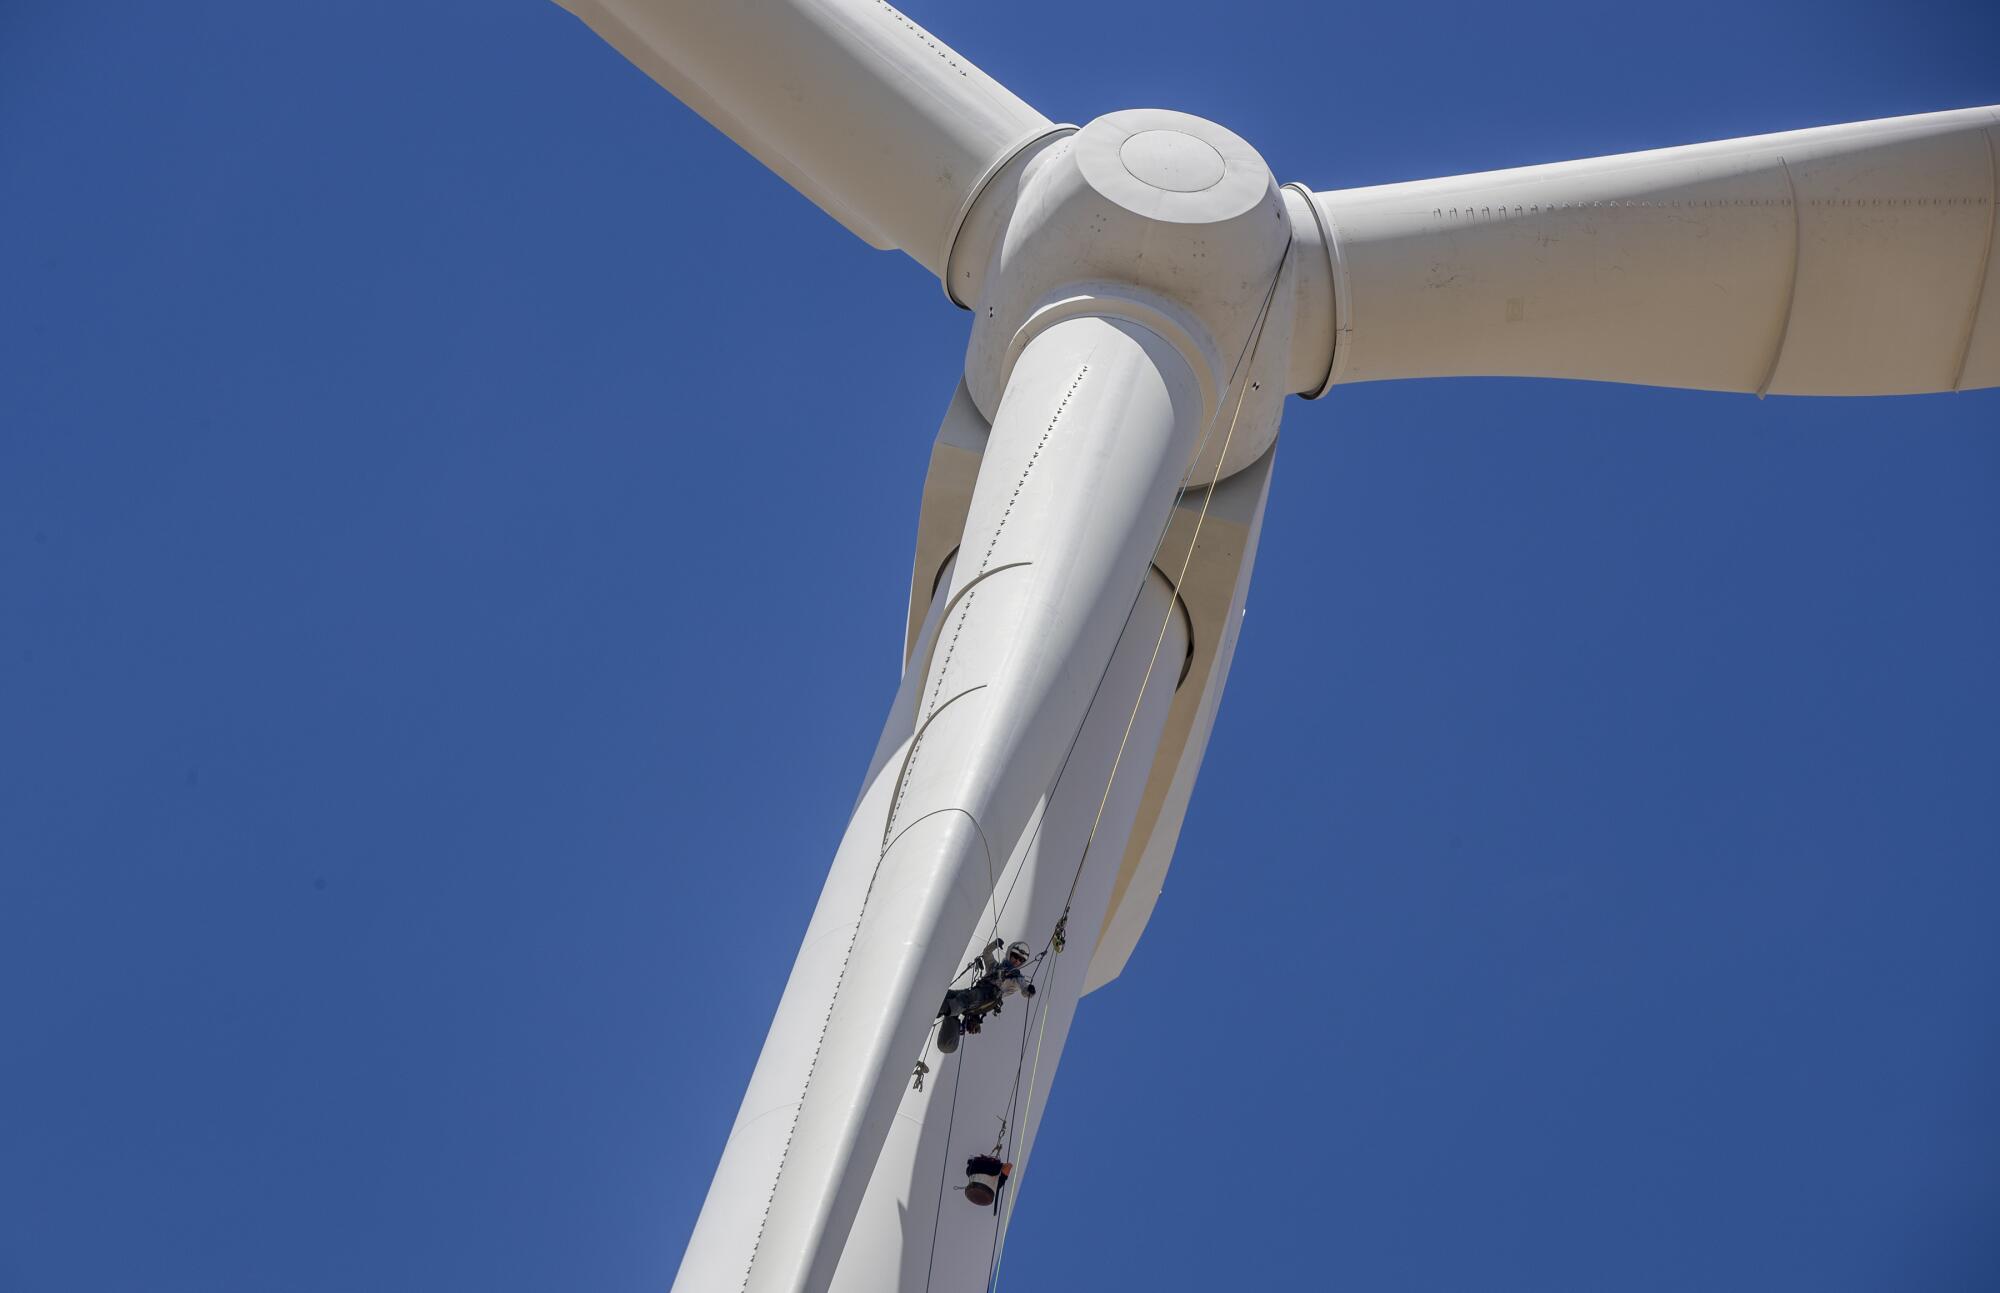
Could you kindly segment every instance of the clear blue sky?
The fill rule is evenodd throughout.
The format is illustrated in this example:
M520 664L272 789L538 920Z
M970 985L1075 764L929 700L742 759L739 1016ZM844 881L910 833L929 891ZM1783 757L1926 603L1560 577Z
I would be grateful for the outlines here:
M918 486L966 325L913 263L862 247L547 3L89 5L13 0L0 9L0 1277L6 1293L662 1291L672 1275L895 681ZM1978 1290L2000 1280L2000 395L1797 402L1580 385L1466 381L1352 388L1291 409L1241 653L1164 900L1125 978L1084 1004L1006 1257L1010 1290ZM1411 5L911 0L910 11L1054 118L1166 105L1218 119L1256 143L1281 176L1328 188L2000 101L2000 12L1986 2Z

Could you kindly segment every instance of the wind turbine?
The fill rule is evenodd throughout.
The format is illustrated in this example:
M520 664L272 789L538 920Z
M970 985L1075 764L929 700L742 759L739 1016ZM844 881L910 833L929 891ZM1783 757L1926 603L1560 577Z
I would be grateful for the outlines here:
M1446 375L1548 376L1765 394L1899 394L2000 385L2000 292L1992 288L2000 116L1986 107L1415 183L1322 193L1278 183L1252 146L1222 126L1166 109L1116 112L1079 127L1054 124L881 0L565 0L568 7L641 68L865 241L915 258L974 319L962 383L941 424L924 491L911 584L905 673L681 1268L679 1290L972 1289L989 1284L1078 997L1117 976L1146 923L1170 858L1234 650L1286 393L1317 397L1336 383ZM992 938L1029 943L1037 988L947 1057L930 1040L941 994ZM1015 1168L992 1208L961 1200L967 1157L991 1148Z

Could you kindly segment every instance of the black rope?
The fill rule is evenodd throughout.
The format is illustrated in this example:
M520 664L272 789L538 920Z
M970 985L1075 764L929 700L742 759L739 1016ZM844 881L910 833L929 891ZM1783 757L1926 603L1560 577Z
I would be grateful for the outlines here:
M1226 455L1245 399L1248 393L1250 376L1249 363L1253 360L1261 341L1279 285L1293 245L1293 239L1288 237L1272 281L1267 290L1254 326L1232 370L1229 384L1234 386L1239 375L1245 384L1239 392L1235 410L1230 421L1230 430L1223 444L1222 454ZM1066 939L1066 928L1072 903L1103 815L1104 804L1101 800L1096 820L1093 823L1082 850L1066 896L1063 910L1051 932L1049 940L1043 950L1043 956L1054 948L1055 958L1050 963L1051 972L1060 959ZM1207 486L1210 496L1205 502L1179 576L1172 583L1172 594L1176 600L1179 596L1181 583L1184 578L1209 507L1212 502L1212 492L1221 479L1221 462L1218 461L1216 472ZM1011 1213L1011 1208L995 1228L986 1293L996 1293L999 1267L1000 1243ZM1149 685L1153 668L1157 661L1160 644L1156 639L1153 656L1149 663L1145 679L1142 683L1139 696L1134 703L1132 715L1128 717L1127 736ZM1051 800L1085 725L1081 722L1048 793ZM1010 1114L1016 1112L1020 1095L1020 1063L1018 1060L1014 1091L1010 1103ZM1125 617L1128 626L1144 590L1145 582L1143 578ZM1190 466L1198 462L1209 437L1209 432L1205 430L1196 447ZM1164 541L1173 516L1172 508L1153 551L1156 558ZM1025 1060L1027 1035L1032 1030L1033 1010L1023 1028L1021 1057ZM1108 659L1089 703L1093 706L1112 662ZM1103 795L1107 801L1118 771L1118 766L1115 762ZM1174 502L1174 508L1178 508L1189 490L1185 478ZM1038 835L1042 821L1038 819L1035 830ZM1084 711L1086 720L1090 709L1087 704ZM1165 627L1163 623L1160 636L1163 641ZM1124 744L1121 740L1120 755L1122 759ZM1013 890L1010 886L1008 899L1010 902ZM1037 1051L1037 1070L1039 1066L1039 1045ZM1149 562L1147 579L1153 567ZM1170 617L1173 609L1171 604L1168 613ZM1047 812L1045 799L1044 820ZM1113 659L1117 656L1114 646Z
M945 1181L952 1157L951 1144L951 1135L955 1127L955 1111L959 1085L964 1069L962 1056L954 1068L953 1094L944 1139L944 1153L940 1168L940 1173L927 1266L925 1290L929 1293L935 1261L935 1248L942 1208L942 1195L945 1189Z
M1016 1071L1006 1121L1005 1153L1001 1157L1010 1164L1013 1160L1013 1147L1020 1096L1022 1075L1026 1060L1028 1036L1033 1032L1036 1006L1046 1012L1047 1006L1036 999L1031 999L1031 1007L1023 1023ZM996 1197L996 1220L989 1256L989 1268L986 1287L990 1291L997 1274L997 1258L1002 1227L997 1206L1001 1200Z
M1122 641L1136 611L1178 509L1186 499L1191 488L1185 471L1155 541L1147 567L1138 582L1112 651L1105 661L1062 759L1045 793L1040 812L1021 852L1023 862L1038 838L1058 790L1117 655L1116 642ZM1054 950L1054 959L1048 962L1052 973L1064 950L1066 927L1071 905L1102 817L1103 806L1100 802L1098 815L1084 844L1066 896L1063 910L1043 948L1029 964L1038 964ZM1036 1006L1040 1005L1045 1018L1047 1006L1030 998L1030 1005L1024 1020L1005 1126L1005 1160L1011 1164L1014 1140L1018 1130L1015 1125L1020 1108L1022 1076L1026 1061L1028 1036L1035 1030ZM1292 240L1288 238L1272 282L1267 291L1255 324L1231 372L1229 386L1234 386L1239 375L1247 382L1246 364L1256 354L1292 245ZM940 1167L939 1183L927 1269L925 1290L929 1293L934 1270L936 1239L941 1218L944 1183L951 1161L950 1130L948 1125L943 1162ZM991 872L992 861L989 849L987 861L989 872L989 902L994 914L991 937L997 939L1004 914L1017 888L1023 866L1018 866L1004 898L997 897L997 880ZM997 1283L1000 1242L1005 1226L1005 1216L1001 1215L996 1195L996 1221L989 1257L986 1293L992 1293ZM1214 429L1212 422L1199 437L1190 459L1189 472L1199 461ZM964 1066L962 1055L955 1069L953 1094L949 1119L954 1122L958 1089ZM1153 660L1149 660L1146 680L1134 705L1134 717L1144 697L1160 647L1156 641ZM1247 384L1238 396L1235 414L1231 417L1230 434L1232 438L1248 388ZM1216 473L1205 488L1211 492L1219 482L1221 465L1219 461ZM1171 594L1178 600L1181 580L1175 579ZM956 983L966 972L962 971L951 982ZM1222 449L1225 454L1229 446L1227 438ZM1198 521L1195 538L1198 542L1200 525ZM1114 766L1111 776L1114 781L1118 768ZM1104 793L1108 797L1111 788L1108 783ZM1184 561L1181 574L1184 579L1186 566ZM1192 559L1192 542L1187 559ZM1206 517L1207 507L1205 503L1202 520ZM1128 737L1131 722L1128 717Z
M1231 419L1229 437L1233 438L1236 419L1240 414L1243 402L1248 392L1249 373L1246 366L1254 356L1262 338L1276 291L1282 280L1283 273L1293 242L1289 238L1281 255L1277 270L1264 298L1254 327L1246 342L1232 373L1232 384L1239 373L1246 384L1238 396L1236 412ZM1096 834L1101 823L1103 807L1101 802L1097 819L1093 823L1082 850L1066 896L1064 909L1050 940L1051 946L1065 928L1071 905ZM1192 559L1193 543L1198 542L1201 521L1198 521L1194 538L1190 542L1188 557L1183 563L1181 574L1173 583L1171 591L1174 598L1178 600L1182 581L1185 577L1188 561ZM1149 661L1146 679L1142 682L1140 694L1134 703L1133 714L1135 719L1139 707L1143 702L1146 688L1150 683L1151 672L1157 661L1159 644L1156 640L1153 659ZM1212 492L1221 479L1221 463L1218 461L1216 473L1206 488ZM1176 498L1176 508L1187 487L1184 481L1181 492ZM1115 763L1110 777L1114 782L1118 769ZM1205 521L1208 504L1204 503L1201 520ZM1226 437L1222 452L1226 454L1230 443ZM1111 787L1108 782L1104 795L1108 798ZM1138 599L1136 595L1132 606L1136 609ZM1159 544L1164 542L1165 534L1163 530ZM1196 455L1198 461L1200 449L1198 444ZM1128 735L1132 722L1128 718ZM1168 615L1172 615L1173 609L1170 604ZM1122 758L1123 744L1121 741L1120 752ZM1164 623L1161 630L1163 637L1165 629ZM1158 553L1158 542L1154 553ZM1127 617L1129 623L1131 610ZM1141 594L1144 586L1142 582Z
M1089 701L1083 706L1081 718L1043 800L1043 807L1021 853L1023 860L1038 838L1050 807L1087 723L1088 717L1097 700L1117 654L1115 643L1121 641L1132 620L1171 526L1174 516L1193 488L1185 473L1168 510L1152 550L1146 570L1141 576L1111 653L1107 659L1093 688ZM1254 356L1261 340L1294 240L1289 237L1280 257L1277 270L1262 302L1256 322L1232 368L1229 385L1234 386L1239 376L1248 382L1247 364ZM1065 901L1064 910L1043 949L1044 954L1061 939L1069 912L1097 827L1095 822L1083 849ZM996 931L1018 884L1022 867L1018 867L1007 894L995 910L994 927ZM1212 422L1199 439L1190 457L1189 472L1199 460L1212 434ZM1237 400L1238 416L1249 387L1245 385ZM1211 491L1220 481L1220 462L1218 472L1205 488ZM1172 589L1173 596L1178 600L1181 581L1175 580ZM1233 437L1235 420L1232 416L1230 433ZM1134 704L1143 703L1144 690L1142 686L1140 701ZM1062 948L1055 949L1060 956ZM993 897L989 890L989 903Z

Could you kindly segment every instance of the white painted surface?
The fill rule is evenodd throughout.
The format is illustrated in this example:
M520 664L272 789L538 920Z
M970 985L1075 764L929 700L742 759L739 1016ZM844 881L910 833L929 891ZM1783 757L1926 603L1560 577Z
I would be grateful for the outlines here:
M1335 382L1449 375L1548 376L1732 391L1830 395L1915 393L2000 384L2000 291L1993 249L2000 119L1993 108L1974 108L1404 184L1317 194L1315 200L1332 231L1339 331L1333 356Z
M972 1293L984 1289L1001 1219L990 1209L973 1206L960 1194L967 1157L992 1149L1005 1119L1008 1132L1000 1157L1017 1165L1002 1195L1003 1207L1023 1189L1030 1149L1065 1045L1100 925L1174 695L1178 664L1187 651L1186 629L1166 582L1155 570L1148 578L1062 778L999 878L998 936L1043 949L1067 902L1070 908L1068 950L1047 957L1032 970L1039 992L1031 1001L1011 1000L951 1057L928 1050L929 1073L924 1091L906 1090L848 1241L833 1287L836 1293ZM990 918L966 944L959 964L970 961L995 927ZM1105 814L1086 859L1083 848L1102 800ZM1157 643L1159 664L1146 677Z
M1285 392L1318 393L1333 382L1464 374L1534 375L1776 393L1891 393L2000 385L1999 114L1984 108L1329 194L1280 189L1251 145L1218 124L1158 108L1110 114L1079 130L1056 126L881 0L559 0L656 80L873 246L906 250L976 312L962 382L934 453L913 575L909 664L675 1284L680 1292L983 1288L999 1223L950 1189L1008 1118L1014 1197L1079 994L1119 974L1159 894L1233 655ZM925 1092L906 1086L947 981L992 932L1043 946L1069 898L1068 952L1040 967L1035 1008L1018 1001L949 1060L934 1054ZM1117 753L1162 625L1166 634L1122 758ZM1077 862L1108 778L1113 785L1087 866ZM1189 555L1179 603L1148 559L1175 574ZM1172 508L1181 480L1199 488Z
M1219 484L1203 515L1201 498L1185 499L1163 552L1176 575L1175 555L1196 546L1180 590L1196 640L1189 675L1178 692L1159 761L1152 772L1132 838L1114 882L1109 905L1082 991L1089 993L1118 978L1144 932L1163 889L1222 698L1242 624L1276 453L1275 445L1257 463ZM1240 858L1194 860L1236 866Z
M915 734L902 757L886 757L847 834L676 1285L682 1289L821 1290L829 1284L941 995L971 941L993 921L995 882L1052 783L1128 620L1201 423L1199 385L1171 345L1127 321L1075 318L1044 331L1024 351L993 425L934 642L910 675L922 689L899 699L897 723L911 721Z
M862 898L880 852L880 822L886 817L913 727L924 678L915 672L906 673L879 738L852 817L840 843L688 1245L674 1287L677 1293L741 1288L762 1223L764 1205L784 1154L788 1132L812 1064L816 1038L825 1013L828 966L835 963L858 927ZM941 595L918 630L918 650L933 640L944 609Z
M1198 774L1236 642L1275 455L1275 447L1247 469L1224 478L1213 490L1191 489L1179 497L1154 561L1155 569L1178 583L1179 604L1191 639L1182 647L1182 674L1152 756L1135 820L1128 836L1084 990L1090 992L1117 977L1144 930L1161 891ZM924 485L907 628L909 651L915 651L945 565L956 550L990 431L961 383L937 433ZM1310 255L1293 259L1294 267L1311 266ZM1287 196L1302 205L1307 199L1288 190Z
M1014 206L1006 219L979 214L980 239L992 245L984 268L964 281L979 285L965 367L966 388L981 411L992 411L1023 348L1042 330L1072 316L1112 314L1135 321L1171 342L1200 382L1205 406L1202 451L1192 459L1186 478L1201 483L1245 468L1273 442L1290 367L1291 291L1298 276L1283 272L1291 230L1286 203L1262 158L1248 142L1216 123L1179 112L1146 108L1110 113L1037 151L1014 182ZM1273 305L1253 362L1244 359L1267 300ZM951 266L955 287L967 270L964 246Z
M941 273L952 230L989 166L1052 123L883 0L558 0L646 73L872 246L902 249L934 273Z

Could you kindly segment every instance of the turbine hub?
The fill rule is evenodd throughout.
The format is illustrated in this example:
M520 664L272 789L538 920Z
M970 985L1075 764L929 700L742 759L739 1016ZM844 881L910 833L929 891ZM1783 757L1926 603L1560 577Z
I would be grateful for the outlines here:
M1245 140L1215 122L1160 108L1108 113L1068 137L1044 138L993 177L974 204L951 253L947 279L976 312L966 371L969 392L982 413L993 418L1015 360L1036 334L1067 317L1097 314L1136 322L1168 341L1187 361L1200 384L1213 433L1190 475L1203 479L1243 469L1264 452L1275 433L1290 349L1296 269L1285 257L1295 218L1263 160Z
M1114 112L1090 122L1069 141L1074 166L1090 192L1143 221L1180 225L1227 226L1242 219L1261 204L1277 205L1276 187L1268 167L1247 141L1221 125L1187 114L1157 108Z

